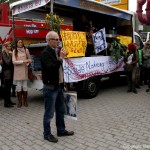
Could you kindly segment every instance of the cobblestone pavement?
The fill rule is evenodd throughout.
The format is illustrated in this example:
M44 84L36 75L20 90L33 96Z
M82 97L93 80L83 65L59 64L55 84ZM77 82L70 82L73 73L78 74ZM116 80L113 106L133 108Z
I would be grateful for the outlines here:
M0 101L0 150L125 150L129 149L140 150L145 150L150 149L150 92L148 93L145 92L147 86L142 86L142 88L138 90L138 94L130 93L126 93L127 87L125 86L113 86L115 87L103 88L101 89L98 96L92 99L86 99L78 98L78 121L66 119L66 127L67 129L75 131L75 135L68 137L58 137L59 141L58 143L51 143L47 141L43 140L43 129L42 122L44 109L43 108L44 103L41 92L29 89L29 107L27 108L23 107L19 109L16 107L9 109L3 107L3 100ZM52 124L52 133L56 136L55 119L53 119ZM15 98L11 99L16 102Z

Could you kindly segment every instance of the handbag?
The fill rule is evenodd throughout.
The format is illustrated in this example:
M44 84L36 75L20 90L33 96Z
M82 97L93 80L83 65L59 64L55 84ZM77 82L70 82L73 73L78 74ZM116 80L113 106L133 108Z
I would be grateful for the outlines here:
M37 79L35 75L33 73L31 63L28 67L28 79L32 81L34 80L32 79Z

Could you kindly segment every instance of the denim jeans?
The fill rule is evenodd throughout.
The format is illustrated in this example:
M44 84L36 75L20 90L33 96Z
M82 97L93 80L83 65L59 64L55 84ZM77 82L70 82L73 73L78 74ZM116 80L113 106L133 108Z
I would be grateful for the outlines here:
M57 133L60 133L64 131L65 130L64 113L64 100L63 91L61 87L59 87L53 90L44 88L43 91L44 98L45 104L45 111L43 119L44 135L44 137L46 137L50 135L51 133L51 129L50 125L51 119L53 118L54 114L54 111L56 116L56 121Z

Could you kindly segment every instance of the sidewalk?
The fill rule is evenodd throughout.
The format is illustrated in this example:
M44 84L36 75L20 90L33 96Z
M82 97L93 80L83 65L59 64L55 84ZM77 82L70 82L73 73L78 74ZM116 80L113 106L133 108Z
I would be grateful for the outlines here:
M44 104L42 94L41 92L29 89L29 107L27 108L23 107L19 109L15 106L14 108L9 109L3 107L3 101L0 101L0 150L128 150L126 149L143 150L150 149L150 92L148 93L145 92L147 86L142 86L142 89L140 89L138 94L130 93L126 93L127 87L125 86L121 86L117 87L109 87L100 90L99 94L96 98L90 99L78 99L78 121L70 120L66 119L66 129L75 131L75 136L65 137L58 137L59 141L58 143L51 143L47 141L43 140L43 126L42 122L44 110ZM55 118L52 121L52 133L56 136ZM16 102L16 98L12 98L13 101Z

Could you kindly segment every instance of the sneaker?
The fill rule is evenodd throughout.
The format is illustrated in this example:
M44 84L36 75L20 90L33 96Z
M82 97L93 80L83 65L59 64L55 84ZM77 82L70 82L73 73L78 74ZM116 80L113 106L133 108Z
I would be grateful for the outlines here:
M73 131L69 131L65 130L64 132L58 133L57 132L57 136L60 136L58 137L63 136L70 136L74 135L74 132Z
M51 133L48 137L44 137L44 139L50 142L52 142L57 143L58 141L57 137L56 139Z

